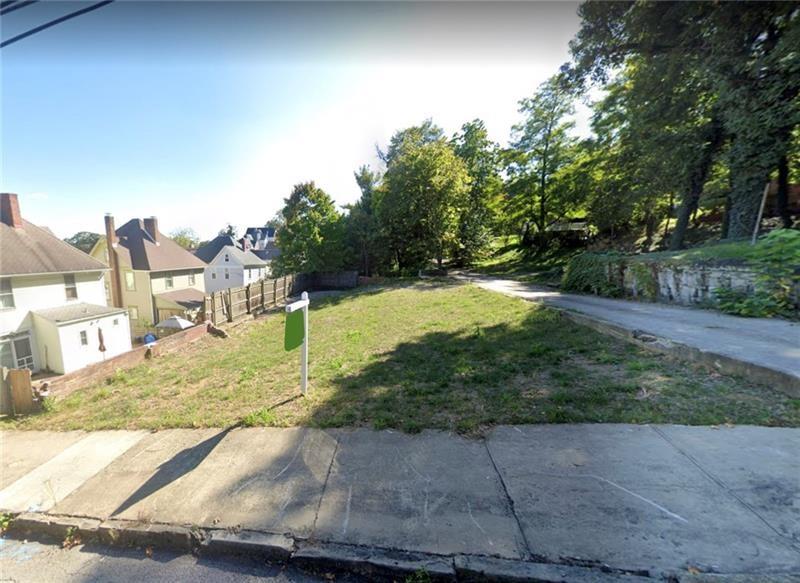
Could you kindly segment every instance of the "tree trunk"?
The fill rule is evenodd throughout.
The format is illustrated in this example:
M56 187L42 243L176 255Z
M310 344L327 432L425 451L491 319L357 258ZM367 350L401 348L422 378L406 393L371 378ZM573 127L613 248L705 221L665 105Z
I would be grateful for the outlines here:
M789 184L789 175L788 158L784 154L779 161L778 172L778 185L776 205L777 214L781 219L783 228L791 228L792 224L792 220L790 215L788 206Z
M691 174L687 191L679 207L676 225L670 241L670 250L677 250L682 248L691 216L696 215L701 195L713 163L714 157L724 142L724 133L721 120L715 115L709 125L707 139L707 144L698 158Z

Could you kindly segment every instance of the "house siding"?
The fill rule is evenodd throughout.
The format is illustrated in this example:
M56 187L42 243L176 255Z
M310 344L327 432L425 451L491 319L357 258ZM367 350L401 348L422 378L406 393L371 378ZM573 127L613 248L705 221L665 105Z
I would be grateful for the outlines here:
M67 373L118 355L131 350L129 322L125 314L121 313L59 326L58 332L63 360L63 369L56 372ZM99 341L98 328L102 329L104 342L106 349L105 353L99 352ZM80 331L86 331L88 345L81 345ZM117 325L113 324L116 319Z

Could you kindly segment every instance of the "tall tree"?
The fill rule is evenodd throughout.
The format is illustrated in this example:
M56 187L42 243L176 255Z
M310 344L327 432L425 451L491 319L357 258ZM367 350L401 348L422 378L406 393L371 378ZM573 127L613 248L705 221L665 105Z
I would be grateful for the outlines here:
M469 190L459 213L456 237L453 252L455 261L461 265L470 265L484 254L491 241L492 231L492 201L502 190L502 180L499 174L499 146L488 138L488 133L482 120L476 119L463 125L460 132L454 136L452 143L455 153L464 163L470 178Z
M63 240L66 242L84 252L89 253L97 241L100 237L100 234L85 231L81 231Z
M524 116L524 120L512 128L512 150L507 154L511 210L517 214L526 225L525 233L535 232L534 239L544 246L546 230L552 219L556 218L551 204L557 196L552 183L553 176L570 161L570 155L576 141L570 132L574 125L568 118L574 111L572 96L567 92L559 77L553 77L541 85L534 96L520 101L519 112Z
M174 229L170 234L170 238L180 245L183 248L188 250L195 249L198 247L200 240L198 236L194 230L187 227Z
M380 222L397 265L401 271L422 268L433 258L441 267L446 252L455 240L459 211L468 189L469 175L463 162L444 139L440 130L427 122L421 126L400 131L395 134L390 145L387 168L384 176L378 212Z
M356 203L350 206L347 221L348 237L359 259L359 271L369 277L375 266L378 253L377 247L379 236L379 227L375 211L375 193L379 180L378 174L371 170L369 166L363 165L354 174L355 179L361 191L361 197Z
M281 274L337 270L343 268L348 262L347 252L344 243L344 234L341 214L336 209L333 201L330 196L312 181L296 185L289 197L285 199L285 205L281 212L285 223L277 233L277 246L282 252L276 260L276 271Z

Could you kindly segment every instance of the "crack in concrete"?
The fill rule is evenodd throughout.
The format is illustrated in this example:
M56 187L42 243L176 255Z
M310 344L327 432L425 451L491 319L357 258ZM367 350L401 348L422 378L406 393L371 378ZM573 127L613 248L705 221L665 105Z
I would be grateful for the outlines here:
M534 553L532 551L528 540L526 536L519 517L516 514L514 502L509 493L508 488L499 470L488 445L488 441L484 439L483 442L485 449L503 489L510 511L516 522L521 539L525 546L525 550L527 554L526 558L530 558L534 557Z
M731 497L741 504L745 508L755 516L783 540L789 542L789 547L800 555L800 550L795 542L782 533L761 515L755 509L732 490L720 479L715 476L701 465L698 460L671 440L666 434L657 427L651 425L650 428L665 441L692 464L699 469L704 476L718 486Z
M336 443L326 475L322 491L319 498L313 524L310 530L311 535L310 538L315 536L319 514L324 497L336 457L340 443L340 436L336 435Z

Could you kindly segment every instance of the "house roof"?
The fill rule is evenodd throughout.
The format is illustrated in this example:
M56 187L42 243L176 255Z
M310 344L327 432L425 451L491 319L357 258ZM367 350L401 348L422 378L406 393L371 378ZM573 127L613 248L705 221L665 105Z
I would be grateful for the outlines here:
M21 228L15 228L0 221L0 276L52 273L65 273L85 271L100 271L109 269L106 265L58 238L47 229L35 225L23 219Z
M187 309L195 309L202 306L205 295L203 292L193 288L188 288L184 289L156 294L157 298L165 299L177 304Z
M205 263L193 254L183 248L174 241L159 232L157 244L145 230L141 219L132 219L117 229L116 234L119 241L117 251L121 258L132 268L136 270L155 271L162 271L197 268L205 268Z
M236 243L233 237L226 235L219 235L195 251L195 256L199 258L206 263L210 263L217 255L223 247L231 246L236 247Z
M260 238L262 239L271 238L275 237L275 227L251 227L247 228L243 236L250 236L252 241L255 242L258 236L259 231L261 235Z
M280 256L281 252L275 243L271 242L266 245L265 249L261 250L252 250L250 251L265 262L271 261Z
M57 324L62 324L117 314L125 313L126 309L122 308L83 303L71 303L61 306L38 310L34 310L34 313Z

